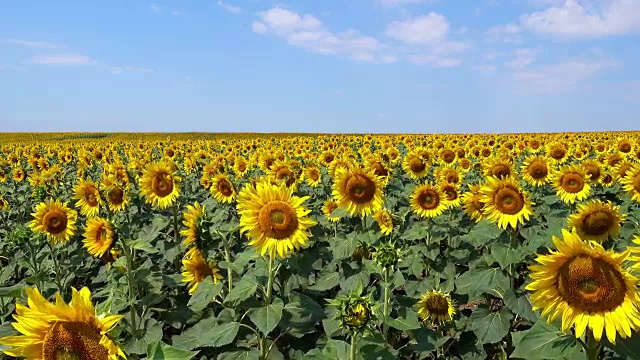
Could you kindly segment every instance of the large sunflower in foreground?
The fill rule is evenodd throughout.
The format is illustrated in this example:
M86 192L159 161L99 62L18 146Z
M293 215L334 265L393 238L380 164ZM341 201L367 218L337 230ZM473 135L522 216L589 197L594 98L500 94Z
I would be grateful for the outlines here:
M307 230L318 223L307 216L311 212L302 205L309 197L298 197L293 195L293 189L265 181L259 181L255 186L247 184L238 195L237 209L240 216L241 233L247 233L250 245L255 246L262 256L268 253L270 257L278 256L282 258L306 245L309 236Z
M182 261L183 266L182 281L188 284L189 290L189 294L195 293L199 284L203 282L208 278L212 279L213 283L218 283L219 280L223 278L215 263L211 261L207 262L204 258L201 250L195 247L193 247L187 251Z
M115 233L110 222L100 217L94 217L87 221L84 234L84 246L91 255L97 258L101 258L109 251L110 251L115 240Z
M440 325L452 320L456 312L453 301L449 295L440 291L432 290L433 291L428 291L422 295L421 299L417 302L418 312L419 316L426 322L432 325Z
M154 205L161 209L164 209L172 205L176 202L179 195L179 189L178 182L180 179L175 173L170 165L163 163L155 163L147 166L140 180L140 185L141 193L146 197L146 202Z
M77 219L77 213L58 200L48 199L36 206L35 211L32 215L35 218L29 223L29 227L34 231L46 234L54 245L58 243L62 243L67 241L74 235L76 228L75 224Z
M482 195L481 201L485 203L483 211L489 220L497 223L500 228L505 229L509 226L516 228L518 223L524 224L525 220L528 220L533 213L532 208L532 203L528 198L526 194L512 178L507 178L499 179L495 177L488 177L485 185L479 190Z
M12 347L2 351L7 355L17 357L24 357L28 360L79 359L104 360L114 360L125 355L118 345L106 335L118 322L123 317L119 315L96 315L96 311L92 302L90 290L86 287L78 291L72 287L72 301L67 305L58 292L55 304L47 301L36 288L25 288L28 298L28 305L16 304L16 313L13 327L23 335L0 337L0 345Z
M555 176L554 184L557 196L561 198L566 203L574 204L577 201L583 201L590 193L591 188L587 181L587 176L583 168L578 166L572 165L559 170Z
M185 246L189 246L196 242L199 237L199 233L200 223L204 216L205 212L205 207L196 202L192 205L187 205L187 209L183 215L184 218L183 223L186 228L179 233L184 236L183 245Z
M383 195L381 179L374 174L373 170L366 171L356 167L349 169L340 169L336 174L337 179L334 181L332 193L339 206L346 209L351 215L368 216L383 208Z
M568 220L569 228L575 228L579 236L583 239L588 240L592 240L600 242L607 240L609 236L616 236L620 232L621 224L625 219L625 215L619 213L619 206L615 206L610 203L605 203L598 200L594 200L586 204L582 204L578 205L577 213L570 216Z
M538 255L536 261L539 265L530 266L532 282L525 287L532 292L531 298L533 310L542 309L542 317L548 317L548 321L552 322L559 316L562 320L562 331L567 331L574 326L576 338L582 337L588 327L599 342L604 332L609 341L615 344L616 334L626 338L631 336L633 330L640 327L640 296L637 289L639 280L621 265L629 258L630 250L620 253L605 250L598 242L582 240L575 231L571 233L563 229L563 239L552 237L557 250L551 250L550 255Z
M429 183L424 183L424 184L415 188L412 194L410 202L411 208L416 214L422 218L432 218L441 215L447 208L446 198L442 191L437 187Z
M90 217L97 216L99 212L102 201L98 187L91 180L80 180L74 188L75 198L77 201L76 206L80 208L80 212L85 216Z

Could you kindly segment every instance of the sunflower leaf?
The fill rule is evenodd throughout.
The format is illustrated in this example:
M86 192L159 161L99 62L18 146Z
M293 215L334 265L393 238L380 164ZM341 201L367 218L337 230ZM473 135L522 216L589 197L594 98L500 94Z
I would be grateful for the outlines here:
M151 360L188 360L194 357L198 352L194 351L181 350L172 346L166 344L162 342L156 342L148 346L146 359Z
M254 296L256 291L258 287L258 281L256 277L251 275L245 275L238 283L234 284L233 289L229 292L224 301L226 303L230 303L236 301L242 301Z
M512 314L507 308L501 308L500 310L493 312L489 308L482 306L484 307L479 307L471 314L471 327L481 344L495 343L501 340L509 333L512 318Z
M580 352L582 348L574 336L564 333L554 326L549 324L544 319L540 319L529 330L513 333L513 340L515 349L511 356L514 358L518 358L535 360L550 359L575 359L584 358L584 354Z
M274 298L272 303L266 306L259 308L255 308L251 309L249 313L249 317L251 320L258 328L263 334L268 334L277 326L280 321L282 317L282 313L284 306L284 304L282 300L278 298Z

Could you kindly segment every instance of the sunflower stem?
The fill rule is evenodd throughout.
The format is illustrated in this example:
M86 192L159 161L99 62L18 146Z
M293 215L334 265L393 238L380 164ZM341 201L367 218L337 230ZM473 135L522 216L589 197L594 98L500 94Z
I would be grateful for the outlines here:
M225 260L230 266L231 262L231 261L229 245L226 236L221 235L223 244ZM227 269L228 287L229 293L233 288L233 273L232 269L229 266Z
M178 213L178 201L176 201L173 205L173 217L174 235L174 239L177 245L178 242L179 244L179 232Z
M602 344L594 338L594 337L591 333L587 331L585 335L586 339L584 344L585 348L585 353L587 357L587 360L595 360L599 359L599 355L602 348Z
M128 286L128 291L130 310L130 317L131 333L135 340L137 338L137 334L136 313L134 305L135 303L135 295L133 269L133 261L134 249L126 245L123 240L123 248L127 262L126 271Z
M357 336L357 332L352 332L351 336L350 353L349 359L351 360L355 360L356 356L356 346Z
M53 247L49 241L45 241L50 251L51 256L54 264L55 279L55 283L57 287L59 292L64 295L64 289L60 281L60 269L59 264L57 258L57 252L54 247Z
M384 285L384 292L383 315L383 322L382 326L383 332L383 338L387 339L388 327L385 322L389 314L390 293L389 282L389 267L385 267L383 271Z
M268 269L269 275L267 283L267 286L265 290L265 307L272 303L271 302L273 283L277 269L278 268L274 269L275 260L275 256L269 256L269 265ZM260 360L266 360L268 355L267 348L267 340L268 334L263 334L260 340Z

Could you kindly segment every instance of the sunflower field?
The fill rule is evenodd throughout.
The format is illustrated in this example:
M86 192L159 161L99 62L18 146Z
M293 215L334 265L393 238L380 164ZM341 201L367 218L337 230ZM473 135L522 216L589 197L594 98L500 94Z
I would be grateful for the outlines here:
M590 133L379 135L66 133L0 134L0 357L53 360L180 359L255 360L451 359L640 359L640 132Z

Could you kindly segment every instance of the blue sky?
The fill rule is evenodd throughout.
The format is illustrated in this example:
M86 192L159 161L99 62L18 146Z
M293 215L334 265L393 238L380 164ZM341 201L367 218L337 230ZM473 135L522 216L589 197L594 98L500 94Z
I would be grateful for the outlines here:
M640 0L330 0L274 2L263 0L42 1L6 0L0 9L0 131L120 131L363 132L513 132L627 130L640 128Z

